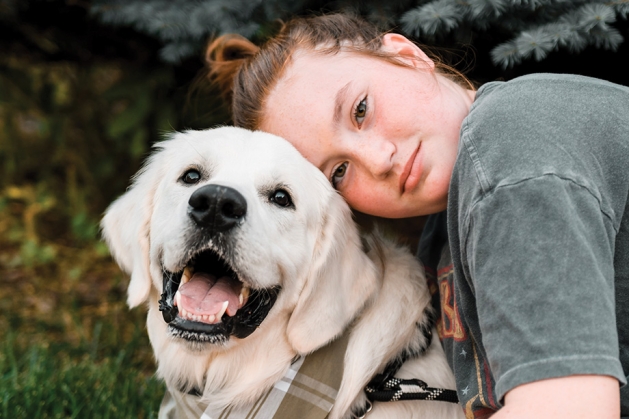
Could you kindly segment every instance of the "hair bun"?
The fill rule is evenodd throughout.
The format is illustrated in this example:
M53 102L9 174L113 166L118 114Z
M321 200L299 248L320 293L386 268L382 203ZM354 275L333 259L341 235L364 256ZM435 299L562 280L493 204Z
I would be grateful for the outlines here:
M245 61L259 51L260 48L247 39L237 34L227 34L217 38L208 45L205 56L205 63L208 69L207 75L210 81L217 84L224 98L231 104L231 100L233 88L233 81L235 76Z

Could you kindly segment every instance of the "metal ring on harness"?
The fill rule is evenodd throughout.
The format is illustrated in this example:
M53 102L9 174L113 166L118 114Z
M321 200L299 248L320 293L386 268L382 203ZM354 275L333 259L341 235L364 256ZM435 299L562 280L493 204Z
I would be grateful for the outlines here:
M367 399L367 404L361 409L359 413L355 414L352 415L354 419L364 419L368 413L372 411L373 407L373 405L371 401Z

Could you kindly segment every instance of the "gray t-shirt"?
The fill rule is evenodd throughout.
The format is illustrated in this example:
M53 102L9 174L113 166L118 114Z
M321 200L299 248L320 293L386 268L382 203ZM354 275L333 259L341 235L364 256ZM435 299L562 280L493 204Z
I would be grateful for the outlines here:
M426 267L439 289L442 318L438 329L457 379L457 386L464 409L477 415L498 410L505 393L516 386L536 380L576 374L612 375L625 385L629 371L629 196L629 88L581 76L541 74L522 77L511 81L485 84L478 92L470 113L462 125L459 152L450 187L447 215L447 236L450 246L439 252L440 264ZM621 389L622 416L629 416L629 391L627 385ZM420 248L425 246L431 241L423 236Z

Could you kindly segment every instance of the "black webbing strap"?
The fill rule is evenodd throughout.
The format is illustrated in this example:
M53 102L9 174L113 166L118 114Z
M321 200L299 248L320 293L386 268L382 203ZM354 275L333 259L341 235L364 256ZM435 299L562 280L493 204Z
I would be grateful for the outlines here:
M432 341L432 329L436 321L435 313L430 306L425 311L426 322L417 325L425 339L425 345L414 351L405 350L400 355L389 362L382 373L374 376L364 389L368 402L364 407L354 414L355 418L362 419L371 410L374 402L389 402L403 400L431 400L458 403L458 396L455 390L428 387L427 383L418 379L399 379L394 376L408 359L417 357L425 353Z
M385 402L403 400L431 400L458 403L458 397L455 390L428 387L424 381L417 379L404 379L392 378L385 382L382 388L377 389L366 386L365 391L368 399L372 402L376 401Z

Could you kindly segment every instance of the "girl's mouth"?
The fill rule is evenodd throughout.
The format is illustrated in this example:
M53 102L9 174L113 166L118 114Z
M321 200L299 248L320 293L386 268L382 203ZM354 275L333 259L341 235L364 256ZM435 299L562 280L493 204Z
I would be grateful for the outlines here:
M416 186L419 181L420 177L420 172L419 167L421 161L417 157L421 148L421 141L417 148L411 155L405 166L403 171L400 176L400 191L402 195L407 191L412 189Z

